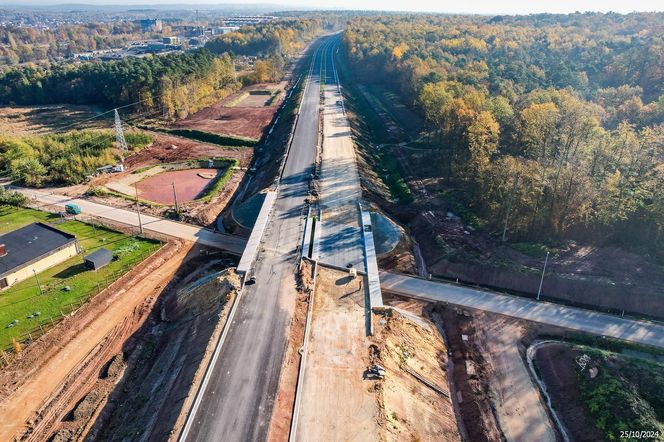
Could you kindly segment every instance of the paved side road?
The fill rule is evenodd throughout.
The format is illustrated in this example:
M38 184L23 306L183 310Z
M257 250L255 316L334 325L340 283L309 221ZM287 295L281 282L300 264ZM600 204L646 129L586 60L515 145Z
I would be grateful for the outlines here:
M207 246L216 247L238 255L242 254L246 243L246 239L226 234L216 233L198 226L166 220L162 218L140 214L144 230L199 243ZM79 206L83 214L87 214L117 223L138 227L138 214L134 211L117 208L85 200L55 194L51 194L44 191L22 188L15 188L20 192L43 206L59 206L63 211L65 204L73 203Z
M482 310L574 330L621 339L635 343L664 348L664 326L655 323L626 319L607 314L545 302L538 302L533 300L500 294L434 281L430 281L410 276L386 272L380 272L381 290L399 295L431 301L443 302L465 307Z

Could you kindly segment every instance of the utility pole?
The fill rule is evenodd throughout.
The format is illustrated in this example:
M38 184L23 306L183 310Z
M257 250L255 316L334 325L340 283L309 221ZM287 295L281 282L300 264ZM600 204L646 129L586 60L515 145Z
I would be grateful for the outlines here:
M179 213L179 208L177 196L175 184L176 183L172 182L173 193L176 212L177 213Z
M136 184L135 186L135 187L136 208L139 226L140 232L140 234L143 234L143 230L140 212L140 207L138 197L138 190Z
M35 269L33 269L34 276L36 280L40 295L43 295L43 292L41 287L40 282L38 278L37 273Z
M547 265L549 255L549 251L547 251L544 265L542 273L536 300L539 301L541 293L543 282L544 277Z

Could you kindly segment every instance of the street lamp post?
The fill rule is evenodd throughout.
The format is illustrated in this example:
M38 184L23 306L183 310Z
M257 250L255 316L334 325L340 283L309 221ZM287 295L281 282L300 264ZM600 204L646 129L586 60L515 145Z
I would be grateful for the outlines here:
M542 273L538 291L536 300L539 301L540 299L541 292L545 273L549 255L549 253L551 252L547 251L544 265Z

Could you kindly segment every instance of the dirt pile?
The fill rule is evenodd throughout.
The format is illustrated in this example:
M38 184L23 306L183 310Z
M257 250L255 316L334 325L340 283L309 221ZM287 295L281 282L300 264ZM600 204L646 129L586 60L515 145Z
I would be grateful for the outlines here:
M233 271L225 270L210 277L206 277L179 291L175 298L175 306L169 305L164 307L162 314L162 318L166 321L172 322L177 321L185 321L207 312L218 310L222 306L230 299L236 295L241 284L238 275Z
M456 419L451 401L446 395L449 394L447 374L447 354L445 345L431 323L421 318L411 320L395 310L391 316L378 321L377 332L373 340L378 348L373 355L374 362L384 367L386 372L384 381L376 388L380 390L377 398L382 417L380 425L386 431L386 440L442 440L449 441L460 440Z

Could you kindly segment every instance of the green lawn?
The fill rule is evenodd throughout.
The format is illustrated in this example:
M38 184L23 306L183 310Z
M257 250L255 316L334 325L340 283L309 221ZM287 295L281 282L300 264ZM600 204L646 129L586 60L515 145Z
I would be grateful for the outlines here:
M30 209L19 209L7 206L0 206L0 235L35 221L47 222L68 233L76 235L83 253L37 275L43 294L41 294L35 277L21 282L0 293L0 349L6 349L11 343L12 338L24 340L28 331L51 325L51 316L54 322L61 318L61 311L66 314L79 304L85 301L126 272L128 270L160 247L159 242L136 238L122 233L72 220L59 224L60 220L59 216ZM97 271L86 270L83 264L83 256L103 246L113 252L116 259L109 265ZM7 325L18 319L13 327L8 329ZM38 311L41 315L28 317Z

